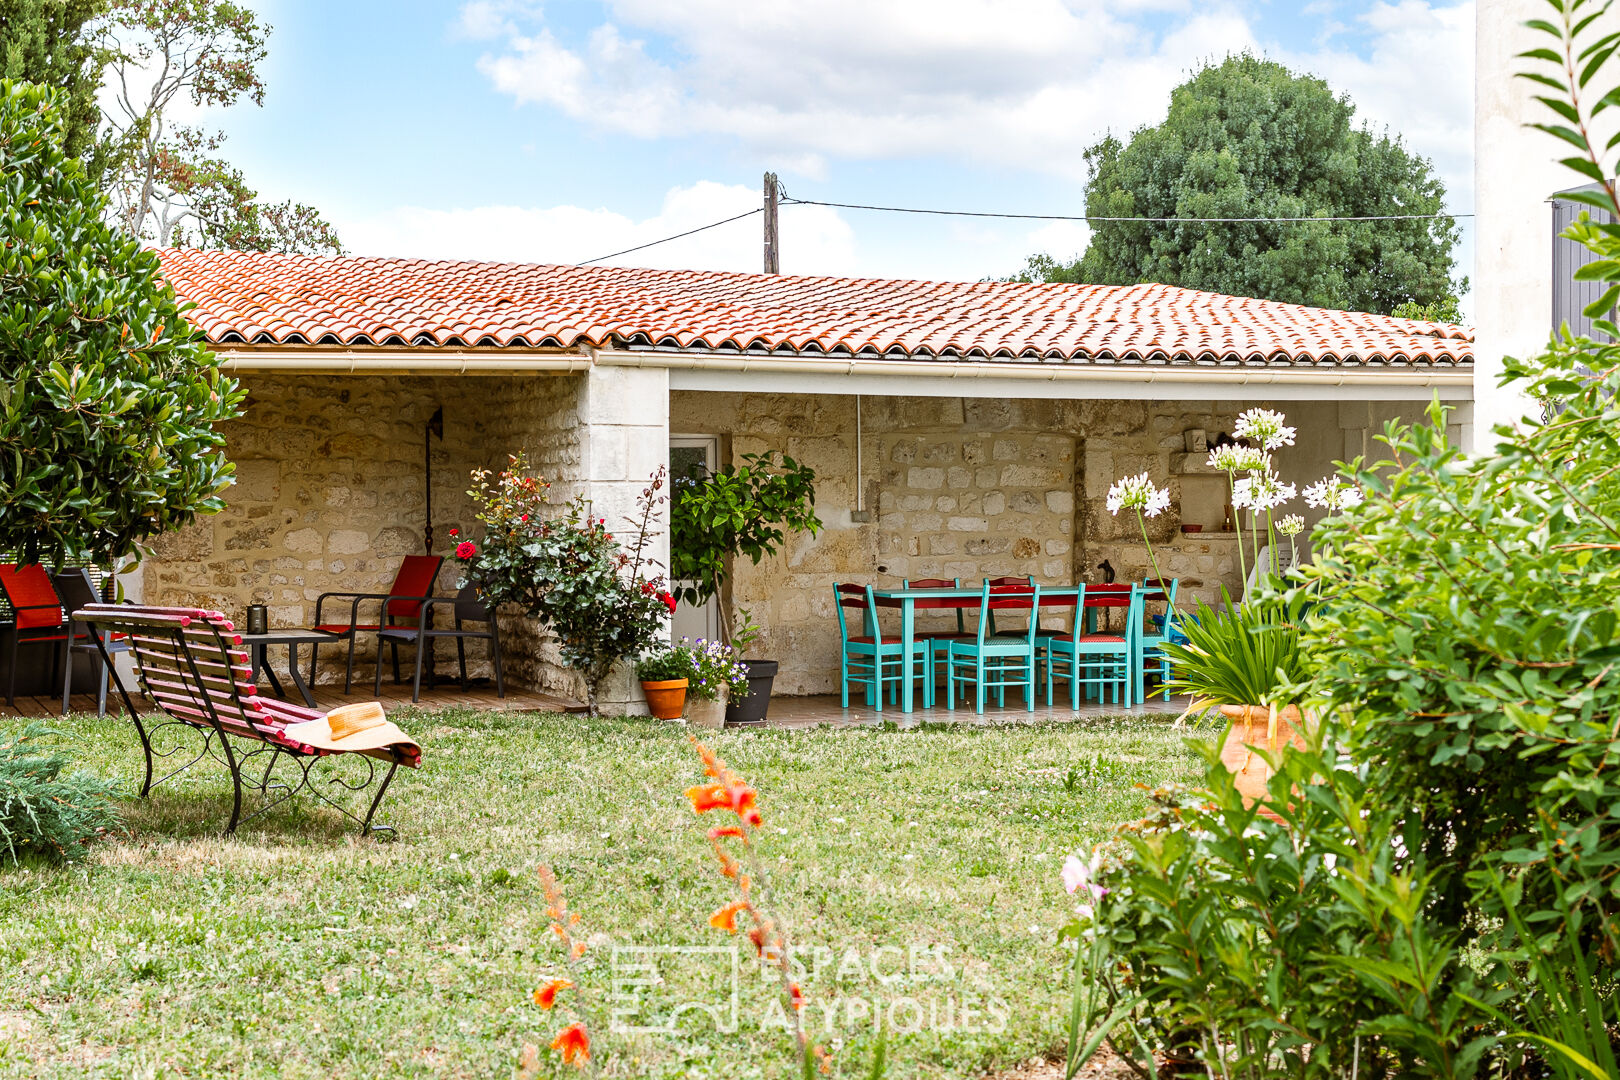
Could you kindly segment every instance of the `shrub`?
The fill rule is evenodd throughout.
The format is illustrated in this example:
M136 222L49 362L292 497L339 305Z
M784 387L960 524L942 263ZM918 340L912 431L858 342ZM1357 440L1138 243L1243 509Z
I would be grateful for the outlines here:
M196 342L171 289L161 278L158 257L107 223L106 200L78 161L65 155L58 96L39 86L0 80L0 293L0 364L6 372L0 402L0 550L23 552L25 561L55 564L70 556L107 564L132 553L141 542L187 524L200 512L218 512L232 473L216 423L234 417L243 395L234 381L221 375L216 356Z
M653 510L662 499L663 469L655 474L637 500L639 518L625 523L636 535L635 546L627 551L581 496L557 511L547 503L547 481L528 473L525 458L513 455L508 468L493 478L487 469L471 474L476 486L469 491L484 529L482 545L466 539L457 544L456 554L466 567L461 585L471 582L490 603L512 605L543 622L558 637L564 661L585 677L591 712L596 712L599 687L615 663L640 656L660 640L676 603L646 552Z
M744 455L742 466L727 465L708 477L675 477L671 519L672 574L694 583L683 590L682 599L700 604L719 594L729 576L731 558L746 554L755 564L779 550L787 529L804 530L814 536L821 523L814 509L814 470L786 455L770 452ZM730 633L728 624L722 619L722 634Z
M55 863L77 858L90 840L120 827L114 800L122 796L117 784L102 780L86 769L69 769L71 757L60 748L47 746L43 740L59 733L35 722L14 733L0 738L0 855L15 863L26 855L37 855Z

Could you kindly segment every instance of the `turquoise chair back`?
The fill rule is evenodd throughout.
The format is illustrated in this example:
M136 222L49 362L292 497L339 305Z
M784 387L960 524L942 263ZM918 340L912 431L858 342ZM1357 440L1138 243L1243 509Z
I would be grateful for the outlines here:
M953 601L919 599L914 601L914 609L918 611L935 608L954 608L958 625L957 629L958 633L965 633L965 625L963 609L959 604ZM914 580L904 579L903 588L961 588L961 578L948 579L939 578L927 578Z
M998 610L1029 611L1029 621L1022 636L1031 649L1039 630L1039 614L1040 586L1031 579L1014 579L1008 584L994 584L988 578L984 583L979 604L979 617L977 627L977 644L982 650L988 634L992 640L1005 644L1016 642L1020 639L1005 632L998 637L993 613Z
M861 633L871 637L876 645L882 645L881 628L875 616L875 602L871 586L848 583L837 583L835 587L835 603L842 647L847 647L852 637L848 632L846 609L861 611Z

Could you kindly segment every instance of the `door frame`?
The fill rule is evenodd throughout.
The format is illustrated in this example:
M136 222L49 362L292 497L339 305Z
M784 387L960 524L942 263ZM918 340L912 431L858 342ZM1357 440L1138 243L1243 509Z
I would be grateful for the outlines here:
M711 597L701 609L694 610L683 604L671 621L671 640L675 641L684 635L676 630L678 619L686 635L714 640L720 637L720 602L718 597ZM678 447L704 450L705 468L712 474L718 467L720 440L719 434L672 433L668 439L671 452ZM684 587L693 584L688 581L675 581L675 586ZM671 482L672 490L674 481L672 476Z

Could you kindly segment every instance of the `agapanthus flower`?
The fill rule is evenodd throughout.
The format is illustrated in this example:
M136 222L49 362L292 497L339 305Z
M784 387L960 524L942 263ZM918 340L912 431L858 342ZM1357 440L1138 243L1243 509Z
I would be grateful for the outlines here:
M1304 527L1304 520L1302 516L1296 514L1284 516L1277 525L1278 531L1283 535L1293 537L1301 533Z
M1169 507L1170 498L1167 490L1157 488L1150 480L1147 471L1137 476L1122 478L1111 487L1107 497L1107 508L1111 514L1117 514L1122 509L1136 509L1149 518L1155 516Z
M1270 467L1270 456L1260 448L1243 446L1233 442L1211 449L1206 463L1211 467L1227 473L1268 471Z
M1353 485L1347 483L1339 476L1333 475L1305 488L1303 494L1308 506L1315 508L1326 508L1331 512L1354 507L1360 505L1364 497L1360 489Z
M1265 472L1252 475L1237 481L1233 488L1232 504L1235 509L1250 508L1258 512L1268 511L1293 499L1296 495L1295 485L1282 483L1273 473Z
M1253 408L1239 415L1233 433L1240 438L1249 438L1258 443L1263 450L1270 451L1282 446L1294 444L1296 429L1285 424L1286 416L1279 412L1262 408Z
M1109 891L1096 882L1096 857L1089 861L1082 860L1079 856L1071 854L1065 858L1061 871L1061 878L1067 892L1071 894L1084 889L1092 903L1100 899Z

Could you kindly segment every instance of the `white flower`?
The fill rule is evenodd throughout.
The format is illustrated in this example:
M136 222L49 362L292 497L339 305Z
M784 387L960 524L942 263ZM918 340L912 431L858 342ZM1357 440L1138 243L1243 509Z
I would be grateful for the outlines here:
M1341 477L1334 475L1308 486L1304 490L1304 496L1308 506L1315 508L1326 508L1331 512L1355 507L1363 502L1363 494L1360 489L1343 481Z
M1267 453L1259 448L1242 446L1235 443L1228 443L1210 451L1207 462L1210 467L1230 473L1245 471L1255 472L1268 470L1270 466L1270 459Z
M1168 508L1170 501L1168 491L1155 488L1146 471L1137 476L1122 478L1113 485L1108 494L1106 504L1110 513L1117 515L1121 509L1137 509L1147 516L1154 516Z
M1234 483L1232 502L1235 509L1251 508L1258 512L1270 510L1293 499L1297 493L1294 485L1281 483L1272 472L1255 473Z
M1298 514L1284 516L1278 524L1278 531L1283 535L1292 537L1301 533L1304 527L1304 518Z
M1261 408L1254 408L1244 412L1238 417L1234 432L1237 437L1252 439L1260 444L1262 449L1269 451L1282 446L1294 444L1296 429L1285 424L1286 417L1282 413Z

